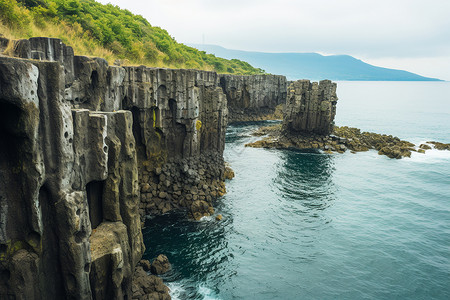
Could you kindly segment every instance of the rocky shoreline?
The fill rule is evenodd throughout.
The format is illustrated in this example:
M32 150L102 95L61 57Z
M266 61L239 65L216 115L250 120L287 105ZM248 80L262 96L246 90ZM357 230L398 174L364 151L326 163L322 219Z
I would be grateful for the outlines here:
M307 134L301 134L291 135L283 133L281 124L266 126L261 127L252 134L255 136L262 136L262 139L245 145L246 147L261 148L290 149L298 149L302 150L311 149L321 150L327 153L345 153L347 150L353 153L374 150L378 151L378 155L384 155L390 158L394 158L399 159L405 157L411 157L411 152L425 153L426 150L434 149L443 150L450 150L450 144L446 144L438 142L432 141L427 142L418 146L412 143L391 135L379 134L371 132L363 132L359 129L345 126L339 127L334 127L331 135Z
M317 83L312 83L307 80L299 80L289 84L282 124L262 127L252 134L263 137L262 139L245 145L246 147L288 149L315 149L330 153L334 152L343 153L348 150L354 153L372 149L378 151L378 154L397 159L404 157L410 157L412 152L424 153L428 149L450 150L450 145L437 142L428 142L418 147L412 143L391 135L363 132L359 129L345 126L339 127L334 125L334 120L338 98L336 94L336 84L328 80L324 80Z

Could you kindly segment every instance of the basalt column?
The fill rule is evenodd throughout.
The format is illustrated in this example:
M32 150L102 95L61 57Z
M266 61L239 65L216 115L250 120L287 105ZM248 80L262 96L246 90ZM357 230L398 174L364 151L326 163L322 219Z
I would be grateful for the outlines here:
M224 194L224 163L222 158L227 117L226 99L218 83L218 75L213 72L190 70L178 70L137 67L125 67L126 71L122 104L123 108L131 110L133 114L133 131L135 135L140 171L141 201L141 215L164 213L176 208L187 208L193 218L213 214L211 199Z
M257 75L247 76L225 75L220 75L220 84L227 98L229 113L229 122L244 121L255 121L273 119L282 119L282 111L281 106L285 103L286 95L286 77L277 75Z
M336 112L336 104L338 99L336 95L336 89L337 85L329 80L323 80L318 83L307 80L299 80L290 84L288 91L284 113L283 125L282 126L284 134L299 134L297 133L309 134L313 133L323 135L327 135L332 132L334 124L334 119Z
M144 252L139 211L139 199L138 168L133 130L133 117L131 111L120 111L120 86L125 75L125 70L117 67L109 67L104 60L73 56L73 52L58 40L41 38L17 41L21 46L16 55L43 60L30 60L7 57L0 57L0 178L0 278L0 299L132 299L131 285L134 268Z

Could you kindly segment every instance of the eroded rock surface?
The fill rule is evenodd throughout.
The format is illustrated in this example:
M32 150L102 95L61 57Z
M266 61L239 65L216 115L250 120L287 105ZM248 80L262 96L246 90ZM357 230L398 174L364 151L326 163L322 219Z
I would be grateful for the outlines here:
M304 133L311 133L323 135L328 135L333 131L334 119L336 112L336 104L338 99L336 95L336 89L337 85L329 80L323 80L318 83L307 80L299 80L289 84L288 91L284 112L283 125L283 131L285 135L296 135Z
M74 56L72 49L56 39L34 38L29 40L9 41L2 39L0 51L15 57L0 56L0 240L0 298L33 299L120 299L133 297L132 276L144 250L141 228L141 216L147 213L161 213L174 208L185 207L196 213L194 202L203 201L210 212L212 198L224 193L224 164L222 156L227 115L227 103L216 73L191 70L174 70L139 67L109 66L104 59Z
M151 265L150 269L152 273L158 275L163 274L167 272L171 269L171 265L166 255L160 254L154 259Z
M210 204L213 198L225 193L223 152L228 110L225 97L219 85L218 75L213 72L186 70L154 69L142 67L126 67L123 85L123 95L121 106L132 111L134 120L133 130L136 137L136 148L138 152L141 195L141 214L161 214L174 209L191 207L193 202L200 199Z
M236 76L232 75L220 75L220 84L227 98L229 114L228 122L253 121L269 120L278 119L282 119L282 107L285 103L287 82L285 76L273 75Z
M133 293L131 299L142 300L170 300L169 290L167 286L165 286L161 278L154 275L149 275L141 266L137 266L135 270L132 282L132 289Z

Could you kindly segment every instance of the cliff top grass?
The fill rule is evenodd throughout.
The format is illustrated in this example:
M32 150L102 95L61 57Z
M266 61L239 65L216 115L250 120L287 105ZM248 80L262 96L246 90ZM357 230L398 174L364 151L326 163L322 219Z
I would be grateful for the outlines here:
M145 65L155 67L182 68L190 68L239 75L246 75L265 74L264 70L253 67L246 62L236 59L229 60L218 57L177 42L167 31L159 27L153 26L142 16L133 14L129 11L110 4L104 5L92 0L0 0L0 34L9 39L17 39L41 36L58 38L73 48L76 55L103 57L111 64L118 59L125 65Z

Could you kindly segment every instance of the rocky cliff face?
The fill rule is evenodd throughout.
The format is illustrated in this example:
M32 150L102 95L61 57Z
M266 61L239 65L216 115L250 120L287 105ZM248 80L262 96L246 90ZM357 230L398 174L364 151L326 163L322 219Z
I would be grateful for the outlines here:
M229 75L220 75L220 84L227 98L229 114L229 122L246 121L254 121L281 118L281 116L274 116L275 108L279 105L284 105L286 98L286 86L287 82L285 76L273 75L239 76Z
M224 193L224 168L223 155L227 117L226 99L218 85L218 74L211 72L188 70L176 70L126 67L123 84L124 94L121 105L133 112L135 132L140 170L141 198L141 212L147 214L164 213L175 208L187 207L195 218L213 213L211 202L212 198Z
M2 179L0 186L1 227L0 246L0 295L13 296L18 299L87 299L100 297L105 287L104 283L113 279L107 293L115 298L131 295L131 285L128 281L144 250L138 210L139 204L138 173L132 129L132 115L130 111L96 112L83 109L74 109L72 104L65 96L66 79L64 70L59 62L39 61L0 57L0 106L1 118L0 170ZM110 231L105 224L114 224L116 241L106 244L105 234ZM109 268L102 268L101 276L97 271L103 263ZM96 251L96 245L101 245L102 251Z
M135 67L109 66L104 59L74 56L72 49L57 39L33 38L29 40L11 41L1 39L0 52L16 57L0 56L0 177L4 179L0 183L0 295L20 299L123 299L132 297L132 279L134 268L144 252L141 229L141 217L147 214L163 213L176 208L186 208L195 219L214 213L211 203L213 198L225 194L223 153L228 113L226 98L218 74L212 72Z
M322 135L327 135L332 132L334 124L334 119L336 112L336 104L338 99L336 95L336 83L326 80L311 83L309 80L300 80L294 82L289 85L283 119L283 131L285 134L314 133Z
M220 75L213 72L154 68L109 66L104 59L74 56L72 49L57 39L43 38L15 41L0 39L0 57L0 179L0 298L33 299L129 299L133 297L132 289L146 290L133 286L142 280L132 280L136 266L144 251L141 229L141 216L157 214L180 208L187 209L191 217L197 219L214 213L211 203L214 198L225 194L225 168L223 157L227 121L247 121L267 118L286 97L286 80L282 75L242 76ZM335 112L335 85L327 82L317 85L302 82L293 84L288 103L288 126L296 130L317 127L326 132ZM298 111L307 116L307 121L295 119L297 106L289 106L293 100L296 104L309 102ZM159 287L159 293L167 293L166 289Z

